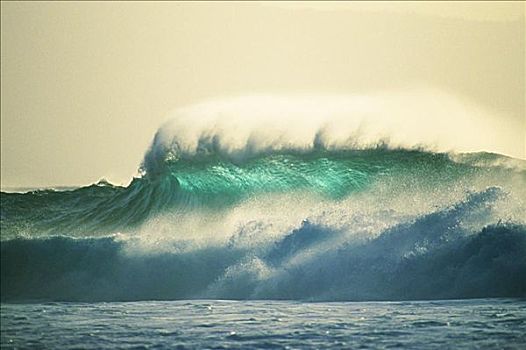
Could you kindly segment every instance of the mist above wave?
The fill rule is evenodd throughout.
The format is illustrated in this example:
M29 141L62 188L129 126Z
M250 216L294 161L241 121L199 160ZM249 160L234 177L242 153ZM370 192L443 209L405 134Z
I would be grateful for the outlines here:
M166 165L166 160L193 159L216 155L238 162L257 155L278 152L308 152L316 149L333 150L366 149L382 147L412 149L424 149L436 152L448 152L489 151L512 154L517 152L509 142L509 132L515 126L502 124L498 117L457 97L433 89L412 89L404 92L388 92L366 95L293 95L287 96L255 95L212 100L176 110L157 132L150 148L146 154L143 163L144 171L154 173L159 171Z

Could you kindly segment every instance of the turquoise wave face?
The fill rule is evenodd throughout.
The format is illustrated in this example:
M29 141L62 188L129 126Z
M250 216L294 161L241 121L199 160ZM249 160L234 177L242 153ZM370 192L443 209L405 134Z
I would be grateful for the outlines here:
M497 180L489 185L506 184L511 177L525 179L525 170L512 170L508 168L477 165L477 159L487 160L487 156L470 156L466 162L454 162L449 155L417 151L380 149L354 151L339 151L317 150L305 153L297 152L264 154L238 162L226 159L214 154L191 159L165 160L160 171L146 173L140 178L134 179L128 187L118 187L104 182L70 191L43 190L23 194L11 193L1 193L1 222L3 239L24 235L37 235L48 234L73 235L106 234L130 229L161 213L170 212L191 212L195 210L224 211L239 203L262 195L304 193L317 197L321 200L340 201L354 194L366 191L374 184L382 182L390 186L392 195L401 191L432 191L435 187L445 188L461 183L468 183L478 175L490 173Z
M450 160L447 154L437 154L415 151L377 149L360 151L317 151L306 153L273 153L252 158L238 163L215 156L187 160L167 161L161 173L153 177L153 181L167 182L177 181L180 194L192 195L201 199L203 205L217 204L222 205L229 204L240 199L265 193L288 193L296 191L304 191L335 200L341 199L352 193L366 188L372 183L380 178L402 176L426 177L430 180L448 181L470 173L474 168Z
M302 155L280 154L270 155L253 159L241 164L237 164L219 159L208 160L204 163L187 162L187 161L175 163L169 168L170 175L176 177L182 192L190 193L213 202L218 200L229 203L234 200L262 193L301 191L307 191L331 198L338 199L367 186L374 176L388 169L388 165L376 159L359 154L350 155L325 153Z

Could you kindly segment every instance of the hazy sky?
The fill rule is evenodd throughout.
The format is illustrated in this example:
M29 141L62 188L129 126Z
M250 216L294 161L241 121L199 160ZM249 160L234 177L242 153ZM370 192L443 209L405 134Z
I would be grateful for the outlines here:
M426 86L457 96L488 111L504 123L512 125L507 154L525 158L525 2L473 3L290 3L60 2L1 2L1 187L67 185L86 184L104 177L124 184L134 174L159 125L173 109L210 98L257 93L285 94L298 92L352 94Z

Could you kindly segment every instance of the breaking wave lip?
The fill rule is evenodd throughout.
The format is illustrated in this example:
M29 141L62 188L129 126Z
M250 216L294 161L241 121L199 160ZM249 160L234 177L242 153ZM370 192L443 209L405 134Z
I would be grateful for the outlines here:
M515 150L506 145L512 130L512 125L504 126L495 115L441 91L427 88L413 88L403 92L387 92L365 95L319 95L299 94L287 96L265 95L251 95L211 100L175 110L170 117L157 131L150 148L145 155L142 168L145 172L155 173L163 169L166 160L194 159L213 154L235 162L240 162L262 154L281 152L310 152L320 149L332 151L369 149L379 147L395 149L413 149L434 152L458 152L489 151L504 154ZM488 150L488 139L494 140Z

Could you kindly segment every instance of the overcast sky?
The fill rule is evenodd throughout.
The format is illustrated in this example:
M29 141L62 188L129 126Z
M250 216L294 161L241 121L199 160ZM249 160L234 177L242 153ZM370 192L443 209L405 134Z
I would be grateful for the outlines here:
M104 177L118 183L126 183L134 174L159 125L173 109L210 98L257 93L284 94L301 92L316 93L361 94L384 90L401 90L415 86L429 86L475 104L511 127L505 154L525 158L525 2L405 3L277 3L75 2L1 2L1 188L88 184ZM492 139L486 150L492 150Z

